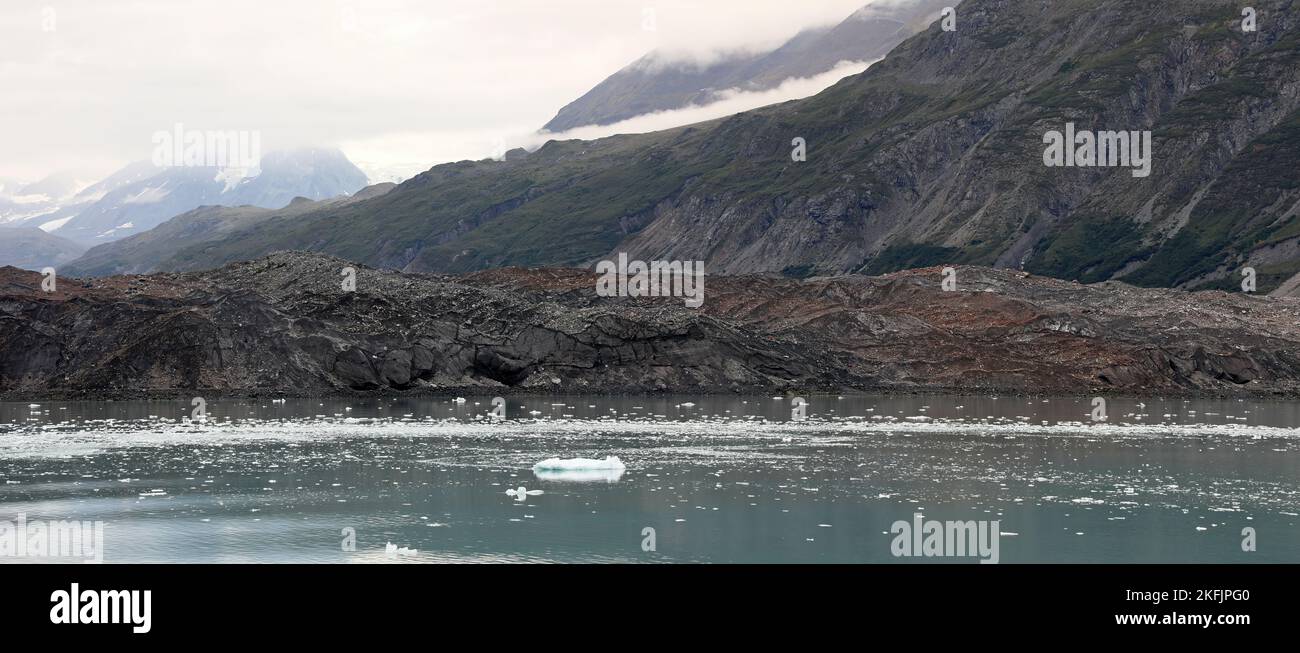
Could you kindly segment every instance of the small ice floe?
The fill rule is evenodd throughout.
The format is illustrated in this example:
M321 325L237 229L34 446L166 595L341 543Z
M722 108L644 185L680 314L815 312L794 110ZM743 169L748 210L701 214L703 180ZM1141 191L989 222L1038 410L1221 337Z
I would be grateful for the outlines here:
M692 402L685 402L679 405L682 407L688 408L692 408L696 406L696 404Z
M524 487L521 486L516 489L508 489L505 493L519 501L524 501L529 496L535 496L544 494L544 491L540 490L528 490Z
M147 497L164 496L168 493L164 490L160 489L153 489L149 491L139 494L139 497L143 498Z
M459 404L465 404L467 400L465 398L461 397L457 397L454 399L454 403Z
M533 471L538 480L551 481L580 482L617 482L625 471L626 467L617 456L607 456L604 460L580 458L567 459L549 458L534 465Z
M529 414L533 416L542 415L541 411L535 410L531 410L533 411L529 411Z
M409 556L418 553L418 550L405 547L400 547L390 542L386 542L385 553L388 557Z
M604 460L581 458L564 459L558 458L548 458L534 465L533 470L565 470L622 469L626 467L617 456L607 456Z

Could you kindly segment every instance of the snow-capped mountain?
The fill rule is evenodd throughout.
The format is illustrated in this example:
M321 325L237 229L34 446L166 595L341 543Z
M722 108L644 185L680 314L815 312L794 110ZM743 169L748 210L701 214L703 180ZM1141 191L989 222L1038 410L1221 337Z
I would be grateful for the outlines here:
M85 176L69 171L60 171L34 182L29 183L10 178L0 179L0 225L9 225L16 226L36 216L53 211L61 206L71 202L73 197L87 184L80 180Z
M39 227L49 231L56 229L109 192L127 184L138 182L158 174L162 170L145 162L132 164L97 182L89 184L82 180L88 175L64 171L55 173L35 183L25 183L11 179L0 179L0 225L15 227Z
M260 168L245 178L239 171L210 167L178 167L158 168L147 162L133 164L100 183L86 188L77 196L89 202L72 210L67 208L40 216L41 226L51 233L88 245L104 243L149 230L175 216L205 205L235 206L250 205L268 208L280 208L296 197L321 199L354 193L366 185L367 177L339 151L328 149L302 149L270 153L262 158Z

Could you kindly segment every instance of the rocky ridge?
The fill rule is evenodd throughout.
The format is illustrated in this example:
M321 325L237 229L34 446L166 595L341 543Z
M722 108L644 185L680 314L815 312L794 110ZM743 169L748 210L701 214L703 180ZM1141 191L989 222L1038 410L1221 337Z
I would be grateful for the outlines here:
M594 274L576 269L501 269L454 277L373 270L325 255L288 252L207 272L60 280L55 293L42 292L39 273L0 268L0 395L14 397L180 395L194 393L265 395L445 392L635 393L664 392L896 391L1249 395L1300 395L1300 300L1214 291L1190 292L1139 288L1112 281L1085 285L1008 270L958 266L956 291L943 291L941 268L925 268L875 277L849 275L798 280L771 276L707 277L703 307L688 309L680 298L596 297ZM341 270L357 269L357 291L343 292Z

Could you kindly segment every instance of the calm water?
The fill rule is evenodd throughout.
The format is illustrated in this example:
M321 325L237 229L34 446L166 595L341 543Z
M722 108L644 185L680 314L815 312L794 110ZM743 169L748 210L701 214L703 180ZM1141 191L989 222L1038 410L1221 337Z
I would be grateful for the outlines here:
M805 421L792 421L790 398L628 397L510 397L507 422L489 422L490 397L470 397L461 405L450 399L238 401L210 399L204 425L180 424L192 411L188 401L0 403L0 520L78 519L104 521L105 562L444 562L451 561L972 563L976 558L899 558L891 554L891 525L920 513L928 520L998 520L1000 562L1300 562L1300 403L1108 399L1108 422L1092 423L1089 400L977 396L953 397L811 396ZM553 456L601 458L616 454L627 464L624 473L533 474L534 463ZM1256 529L1257 551L1242 552L1242 528ZM520 487L543 492L518 501L505 490ZM344 551L344 528L355 531L355 551ZM388 542L416 552L393 556L384 551ZM646 527L654 529L654 551L644 551Z

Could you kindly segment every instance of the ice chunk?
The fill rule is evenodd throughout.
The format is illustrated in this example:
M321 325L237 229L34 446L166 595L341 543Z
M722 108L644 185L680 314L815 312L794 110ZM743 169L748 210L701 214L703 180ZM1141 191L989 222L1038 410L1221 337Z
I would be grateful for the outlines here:
M625 469L625 466L617 456L608 456L602 460L582 458L563 459L557 458L548 458L534 465L533 471L546 470L566 471L575 470L602 470Z
M409 556L419 552L418 550L405 547L399 547L391 542L387 542L385 548L385 553L388 557L405 556Z
M506 490L506 494L515 498L520 501L525 500L527 496L535 496L544 494L544 491L540 490L527 490L525 487L521 486L519 488Z
M625 470L625 466L617 456L608 456L603 460L579 458L570 459L550 458L536 464L532 469L538 480L569 482L618 482Z
M625 470L621 467L608 469L551 470L539 469L534 469L534 473L537 479L543 481L589 483L597 482L614 483L619 481Z

